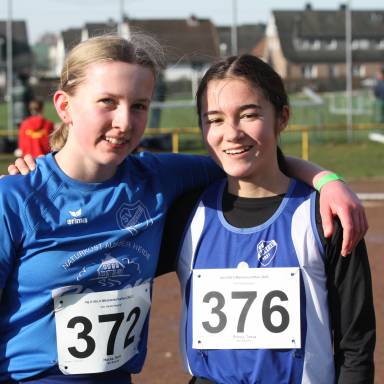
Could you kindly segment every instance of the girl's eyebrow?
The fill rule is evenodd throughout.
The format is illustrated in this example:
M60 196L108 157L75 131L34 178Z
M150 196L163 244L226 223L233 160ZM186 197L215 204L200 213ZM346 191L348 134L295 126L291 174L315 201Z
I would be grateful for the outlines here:
M239 111L241 112L248 109L262 109L262 107L260 105L251 103L252 104L246 104L239 107ZM213 110L209 111L208 111L204 113L203 112L203 117L206 117L210 115L218 114L222 113L221 111Z
M203 112L203 117L206 117L210 115L218 114L222 113L220 111L212 110L213 111L208 111L204 113Z
M262 109L262 107L260 105L251 103L252 104L247 104L240 106L239 111L243 111L249 109Z

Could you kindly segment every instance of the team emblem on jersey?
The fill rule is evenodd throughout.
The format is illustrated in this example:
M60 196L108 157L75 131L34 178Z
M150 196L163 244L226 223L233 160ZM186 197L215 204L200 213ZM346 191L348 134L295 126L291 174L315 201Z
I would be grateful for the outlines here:
M149 212L145 206L140 200L132 204L124 203L117 211L117 222L120 228L127 230L133 234L137 233L138 229L134 227L138 224L144 224L144 227L148 227L148 226L152 221L150 218Z
M270 263L275 257L277 249L277 243L275 240L265 241L263 240L258 243L257 248L257 255L259 262L260 260L261 265L266 266L270 264Z

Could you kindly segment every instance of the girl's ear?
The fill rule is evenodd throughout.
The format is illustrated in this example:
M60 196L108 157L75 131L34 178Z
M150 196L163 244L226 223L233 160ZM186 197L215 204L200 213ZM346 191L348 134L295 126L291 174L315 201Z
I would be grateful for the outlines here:
M61 120L66 124L70 124L71 120L69 110L69 95L65 92L61 90L57 90L59 91L56 91L53 97L53 101L55 106L55 108Z
M277 134L279 134L285 129L288 124L288 123L290 116L290 110L288 106L286 105L285 105L282 110L278 118L277 119Z

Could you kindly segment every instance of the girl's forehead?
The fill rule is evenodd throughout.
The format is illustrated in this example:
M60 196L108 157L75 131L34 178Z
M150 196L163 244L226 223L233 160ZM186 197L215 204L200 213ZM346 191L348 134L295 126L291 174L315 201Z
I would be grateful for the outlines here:
M93 92L116 92L120 93L130 89L134 90L138 93L144 92L152 94L155 80L153 72L147 67L139 65L139 64L116 61L102 61L90 64L86 69L84 73L85 76L83 85L87 88L91 87Z
M259 87L247 80L243 78L237 77L229 77L222 79L214 79L208 82L205 94L205 96L208 102L217 102L225 100L233 100L237 98L245 99L249 98L258 99L264 98L263 93Z

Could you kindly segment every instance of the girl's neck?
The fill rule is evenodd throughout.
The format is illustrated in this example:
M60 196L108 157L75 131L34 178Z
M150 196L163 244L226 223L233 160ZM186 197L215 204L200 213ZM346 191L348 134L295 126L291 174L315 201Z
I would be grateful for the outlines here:
M117 166L105 165L101 165L95 166L95 164L87 161L87 159L83 157L78 159L76 155L72 153L68 153L68 149L64 146L60 151L56 153L55 158L56 161L61 170L68 176L73 179L83 182L90 183L97 183L106 181L112 178L115 174L117 170Z
M274 174L270 174L267 176L263 176L247 180L248 179L238 179L228 176L228 192L239 197L258 198L274 196L286 193L288 189L290 179L278 169Z

